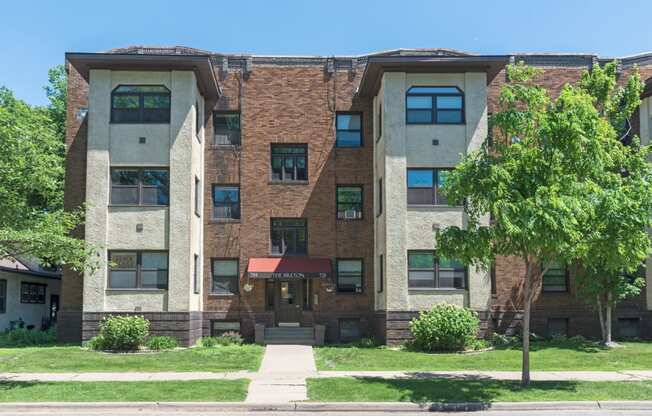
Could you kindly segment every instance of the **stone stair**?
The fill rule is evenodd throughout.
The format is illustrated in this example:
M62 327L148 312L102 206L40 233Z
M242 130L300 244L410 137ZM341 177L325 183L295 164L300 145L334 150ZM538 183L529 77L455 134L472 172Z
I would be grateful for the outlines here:
M264 344L283 344L306 345L315 345L315 333L314 328L310 327L267 327L264 331Z

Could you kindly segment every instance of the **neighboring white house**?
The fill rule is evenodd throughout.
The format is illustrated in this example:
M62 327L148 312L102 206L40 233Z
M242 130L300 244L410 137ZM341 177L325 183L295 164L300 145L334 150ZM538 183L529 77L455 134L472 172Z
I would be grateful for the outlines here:
M59 302L61 275L60 271L47 270L32 261L8 259L1 259L0 264L0 332L5 330L22 325L26 328L39 330L44 329L56 321L56 315L59 308Z

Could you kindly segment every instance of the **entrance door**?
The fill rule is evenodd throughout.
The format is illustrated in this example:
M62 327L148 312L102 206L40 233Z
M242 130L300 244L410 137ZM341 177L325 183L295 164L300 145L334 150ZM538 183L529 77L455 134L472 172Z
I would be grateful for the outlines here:
M302 315L302 280L290 280L288 281L277 281L277 288L276 319L278 324L287 323L300 323Z
M56 322L59 308L59 295L51 295L50 298L50 319L52 322Z

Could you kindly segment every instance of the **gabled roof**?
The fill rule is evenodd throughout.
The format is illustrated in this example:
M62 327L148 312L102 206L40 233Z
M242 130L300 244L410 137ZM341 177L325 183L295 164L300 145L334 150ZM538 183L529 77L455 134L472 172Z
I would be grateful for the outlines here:
M51 269L42 267L38 262L22 258L4 258L0 260L0 271L4 271L9 272L30 275L40 277L58 279L62 278L60 269L56 268Z

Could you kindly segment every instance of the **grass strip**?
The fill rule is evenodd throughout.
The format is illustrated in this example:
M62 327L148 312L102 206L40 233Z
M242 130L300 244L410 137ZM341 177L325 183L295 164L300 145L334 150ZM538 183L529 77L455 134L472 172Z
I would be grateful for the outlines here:
M239 402L245 400L249 381L240 379L238 380L216 380L170 381L122 382L0 382L0 402L150 402Z

